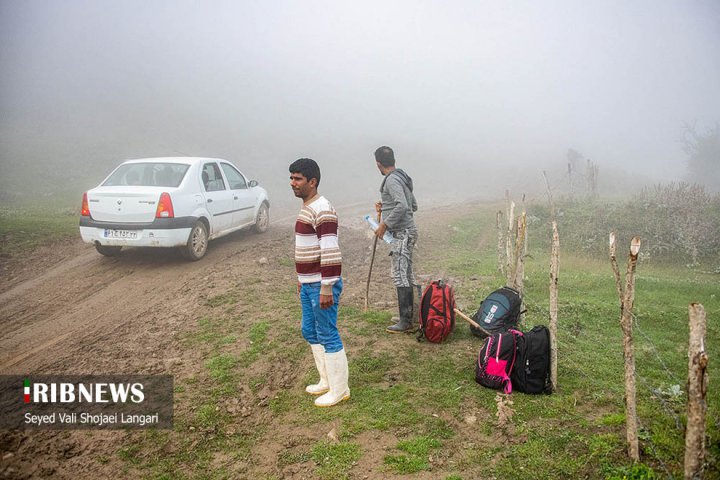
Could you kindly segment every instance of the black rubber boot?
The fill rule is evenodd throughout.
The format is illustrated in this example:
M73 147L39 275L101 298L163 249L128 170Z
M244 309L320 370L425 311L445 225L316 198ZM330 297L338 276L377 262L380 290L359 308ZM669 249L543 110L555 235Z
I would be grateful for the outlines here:
M397 287L397 291L399 311L400 316L399 321L395 324L386 328L386 331L390 333L403 333L412 331L413 301L413 287Z
M417 331L419 327L420 304L422 297L421 285L416 285L412 288L416 291L413 299L411 317L410 316L411 327L408 333L413 333Z

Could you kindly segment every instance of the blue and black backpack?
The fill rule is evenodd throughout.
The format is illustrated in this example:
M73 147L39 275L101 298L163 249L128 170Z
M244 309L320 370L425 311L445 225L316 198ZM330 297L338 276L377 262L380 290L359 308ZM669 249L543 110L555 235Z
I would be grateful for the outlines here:
M521 311L522 301L521 297L518 291L510 287L505 286L489 294L481 304L479 309L473 317L473 320L489 333L493 334L505 332L512 328L515 328L520 319L520 315L526 311ZM484 332L470 325L470 329L473 335L483 338L487 336Z

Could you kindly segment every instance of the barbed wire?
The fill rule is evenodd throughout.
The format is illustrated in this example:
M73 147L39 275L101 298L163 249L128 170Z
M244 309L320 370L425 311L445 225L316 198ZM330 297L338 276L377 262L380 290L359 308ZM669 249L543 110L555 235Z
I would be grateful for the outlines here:
M636 378L637 378L641 381L648 392L652 394L653 397L657 398L660 402L663 408L675 421L676 428L681 431L684 430L680 416L673 409L662 396L662 392L655 388L653 388L645 378L636 374Z
M667 393L657 386L656 382L641 374L637 370L635 375L639 389L647 393L646 401L657 404L661 409L674 424L677 432L684 432L684 426L681 416L665 395L671 395L674 390L670 389ZM651 368L655 363L655 370L664 374L670 385L682 385L682 382L669 366L667 361L663 357L661 350L650 335L641 325L641 321L634 312L631 317L634 329L651 352L653 360L649 366ZM649 434L642 442L650 452L654 460L661 469L666 478L671 479L675 478L667 464L659 453L658 447L653 441ZM532 310L549 319L550 310L544 304L546 300L538 301L535 295L524 293L524 300L526 305L532 305ZM561 290L570 296L574 294L582 294L585 290L564 284ZM570 368L587 378L593 377L575 361ZM637 417L638 425L645 431L650 432L639 415ZM712 419L715 415L709 412L707 413ZM648 362L643 362L644 367ZM618 304L618 315L620 314Z
M661 466L666 474L668 479L674 480L675 476L670 472L666 464L662 459L658 453L653 443L650 439L647 443L652 451L653 456L655 459ZM643 424L639 416L637 418L638 425L642 430L649 431Z
M679 399L682 391L674 387L685 384L671 368L649 332L646 332L640 319L633 312L632 317L633 327L638 334L638 338L650 350L649 357L643 360L640 365L644 368L651 369L667 379L670 387L667 392L662 389L662 378L641 375L636 369L635 374L637 389L648 394L642 401L657 405L674 424L677 432L684 438L684 429L682 413L678 411L678 404L673 404L673 398ZM643 443L658 466L667 478L674 479L667 462L661 456L660 449L652 439L652 435L648 434L643 439ZM538 301L537 295L527 294L527 288L523 294L524 305L531 305L530 314L539 314L545 319L549 319L550 313L547 296ZM582 298L586 294L587 288L561 282L560 295L569 297L578 296ZM568 370L577 372L585 378L593 378L579 362L574 362L566 366ZM562 181L567 181L568 176L567 171L561 181L555 182L549 186L550 192L554 197ZM714 412L707 412L708 420L720 426L720 417ZM618 316L617 327L618 334L621 335L620 322L620 306L619 301L614 304ZM638 414L637 421L639 426L646 432L651 433ZM506 274L495 271L492 275L505 279ZM469 286L469 290L476 292L486 289ZM612 278L611 271L608 278ZM685 397L683 406L687 401Z
M660 456L656 447L650 438L648 438L643 440L643 444L647 445L652 452L652 456L659 464L667 476L668 479L674 480L674 476L670 471L667 465ZM593 378L586 370L582 368L577 361L570 366L571 369L578 371L584 378ZM645 431L650 431L642 422L638 415L637 420L639 428ZM670 411L677 420L677 415L674 415L674 412ZM680 429L683 429L680 424Z
M640 327L639 321L634 313L631 314L635 331L639 332L651 347L656 357L660 363L663 369L667 373L670 378L671 382L679 384L681 383L670 370L666 363L660 355L657 347L652 340Z

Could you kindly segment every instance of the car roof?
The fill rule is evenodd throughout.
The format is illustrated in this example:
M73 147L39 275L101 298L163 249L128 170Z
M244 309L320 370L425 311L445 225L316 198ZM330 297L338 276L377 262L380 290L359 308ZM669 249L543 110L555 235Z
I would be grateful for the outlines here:
M230 163L226 160L217 158L201 157L152 157L150 158L143 158L127 160L123 162L123 164L136 163L178 163L192 165L202 163L208 161L224 161Z

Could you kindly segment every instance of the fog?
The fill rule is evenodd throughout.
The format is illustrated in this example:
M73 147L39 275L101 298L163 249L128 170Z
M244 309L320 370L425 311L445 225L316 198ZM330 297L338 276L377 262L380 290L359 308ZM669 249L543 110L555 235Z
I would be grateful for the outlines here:
M545 187L541 172L548 169L553 182L560 182L571 147L596 163L606 187L620 175L647 181L684 179L687 159L681 143L683 125L713 126L720 121L720 2L712 1L376 1L352 2L322 1L154 1L0 0L0 202L11 203L28 195L73 195L98 183L121 159L182 155L225 157L267 187L276 205L296 202L287 184L287 165L300 156L315 158L324 172L320 189L336 203L377 200L380 179L372 153L381 144L395 148L397 163L415 179L419 203L470 197L500 197L507 187L519 192Z

